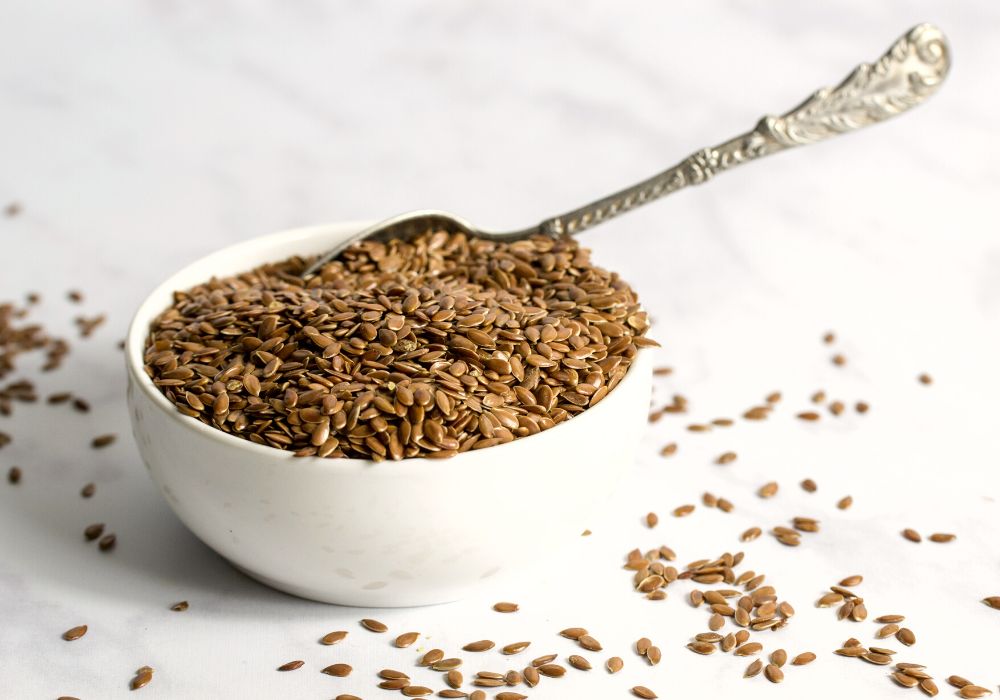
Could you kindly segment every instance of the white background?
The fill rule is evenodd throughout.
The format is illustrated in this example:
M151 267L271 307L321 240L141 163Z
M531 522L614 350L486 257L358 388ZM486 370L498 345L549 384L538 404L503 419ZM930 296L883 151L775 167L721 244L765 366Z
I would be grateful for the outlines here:
M445 2L410 4L172 0L8 3L0 27L0 204L22 202L22 215L0 219L0 300L20 300L32 289L45 298L32 317L71 340L74 351L60 372L40 374L38 358L21 360L19 375L37 378L42 394L69 389L92 401L93 412L21 403L0 425L15 441L0 451L0 471L20 464L23 483L0 489L0 698L123 698L138 666L157 669L144 698L331 698L340 693L382 698L374 672L395 667L439 691L442 677L414 666L417 646L465 656L464 674L521 667L542 653L581 653L558 629L585 625L606 649L585 655L596 669L541 681L531 698L624 697L639 683L665 696L742 692L744 697L884 698L901 694L884 669L830 653L851 635L871 644L877 623L836 622L835 611L813 607L825 587L858 572L870 616L902 613L919 641L896 658L926 664L947 695L946 675L959 674L997 691L1000 614L978 601L1000 593L1000 524L997 427L1000 390L1000 242L996 223L1000 6L993 2L841 2L557 3ZM691 412L649 426L639 458L592 531L533 572L482 598L431 608L373 612L292 599L243 577L185 530L150 483L129 436L120 340L135 306L157 282L184 264L225 245L290 226L387 216L418 207L442 207L497 230L527 225L637 181L704 147L750 129L762 114L784 112L819 87L838 83L858 61L876 59L905 29L924 20L939 24L953 43L953 74L932 101L893 122L740 169L584 234L596 260L635 283L656 323L659 362L676 370L656 383L657 406L677 391L690 398ZM747 659L696 656L683 648L709 616L688 606L685 582L672 585L666 602L645 601L619 567L627 550L665 544L677 550L680 564L738 549L799 612L780 633L758 633L766 648L819 654L812 666L787 669L783 685L741 678ZM743 545L738 536L746 527L784 525L797 514L821 519L822 531L789 550L767 536ZM770 420L694 435L684 425L738 415L776 389L786 396ZM807 424L793 418L819 388L844 402L868 401L873 409ZM461 654L461 645L482 638L533 642L519 657ZM116 550L102 554L80 534L93 521L118 534ZM953 544L909 543L898 534L904 528L958 534ZM109 320L89 341L76 337L72 318L106 312ZM644 635L662 648L663 662L651 668L629 646ZM489 497L509 499L513 518L525 483L500 483ZM413 630L432 637L405 651L391 646L395 634ZM705 489L735 503L732 514L700 507ZM93 452L89 438L109 431L121 435L114 447ZM374 636L357 625L362 616L383 620L391 634ZM347 680L317 673L338 660L356 667ZM316 640L337 628L351 631L346 642L326 648ZM60 634L78 623L91 626L85 638L68 644ZM611 654L625 659L624 671L612 677L601 666ZM498 599L522 604L514 616L490 611ZM773 479L782 487L766 502L755 491ZM700 504L686 520L668 514L686 502ZM293 658L307 663L293 674L273 670ZM713 458L730 449L740 458L721 468ZM672 460L657 455L670 440L681 446ZM69 288L84 290L82 307L65 300ZM820 484L813 495L796 486L806 476ZM78 496L88 480L99 486L92 500ZM474 518L476 503L463 503L455 516ZM649 510L661 516L653 532L641 520ZM842 513L834 504L849 493L855 505ZM838 333L835 347L819 342L828 329ZM834 351L849 358L843 369L829 363ZM180 600L191 601L187 613L169 611Z

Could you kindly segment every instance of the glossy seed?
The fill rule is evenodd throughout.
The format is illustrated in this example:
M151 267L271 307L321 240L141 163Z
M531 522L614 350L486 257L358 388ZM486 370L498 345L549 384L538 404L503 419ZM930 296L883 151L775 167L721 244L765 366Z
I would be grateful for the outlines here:
M183 601L178 603L171 607L171 610L176 611L185 611L189 608L189 604L187 601Z
M84 532L85 538L88 540L94 540L101 536L105 527L103 523L96 524L93 524L87 527Z
M904 662L896 663L896 667L903 670L921 670L926 669L926 665Z
M984 687L973 685L967 685L962 687L959 693L963 698L969 698L969 699L986 697L992 695L992 691Z
M787 618L789 618L795 615L795 611L793 607L787 602L782 601L779 605L778 608L781 613Z
M653 691L648 688L644 686L635 686L630 690L637 696L648 700L652 700L658 698L658 697Z
M736 638L734 634L730 633L723 638L720 644L720 649L724 652L728 652L733 650L737 646L737 642Z
M869 651L860 657L871 663L879 665L886 665L892 663L891 656Z
M903 532L904 537L910 541L919 543L922 539L919 533L914 530L910 529L905 529Z
M726 452L721 455L716 459L716 463L721 465L728 464L734 462L737 458L737 454L734 452Z
M534 687L540 681L538 670L533 666L523 668L522 675L525 682L529 687Z
M838 500L837 506L839 509L844 510L848 509L853 503L853 498L850 496L846 496L839 501Z
M696 590L692 590L689 597L691 602L694 607L698 607L702 605L704 601L704 597L701 591Z
M385 679L392 680L397 680L401 679L405 680L409 680L410 677L406 674L402 672L390 669L384 669L379 672L379 676Z
M801 482L801 487L808 492L814 492L817 490L817 486L815 482L811 479L807 479Z
M371 619L362 619L361 622L362 625L371 631L379 633L383 633L387 631L388 627L384 624L375 620Z
M63 636L67 641L73 641L78 639L85 635L88 629L87 625L74 627L65 632Z
M932 679L923 679L920 684L920 688L928 695L932 697L937 695L939 691L937 686Z
M304 665L304 661L300 660L296 660L284 664L278 667L277 671L289 671L296 670L300 668Z
M904 621L905 617L901 615L885 615L879 617L875 619L876 622L885 623L896 623Z
M895 665L899 668L907 675L919 679L928 679L933 678L922 669L912 668L906 668L911 664L904 664L900 663Z
M684 517L690 514L694 511L695 507L694 505L686 505L676 508L673 512L674 517Z
M716 613L711 616L708 625L709 629L713 631L717 631L723 627L725 623L724 617L720 613Z
M150 683L153 677L152 672L146 671L140 673L134 677L131 683L131 688L134 690L144 687Z
M397 647L402 648L411 646L419 637L419 633L415 632L409 632L403 634L396 638L395 643ZM335 642L326 642L324 637L324 643L337 643ZM341 633L332 633L336 635ZM346 636L346 631L343 635ZM343 640L343 637L339 638Z
M592 651L598 651L602 650L602 646L596 639L589 635L581 635L577 640L581 646Z
M763 648L763 645L757 642L748 642L738 647L734 652L734 656L750 656L761 652Z
M531 665L537 668L543 665L548 664L552 661L557 658L558 654L549 654L537 658L532 661Z
M494 605L493 608L495 611L503 613L510 613L515 612L519 610L519 605L514 603L504 602L499 602Z
M751 541L759 537L762 533L761 528L757 527L752 527L747 530L741 535L741 540L745 542L747 541Z
M957 538L954 534L935 533L930 536L929 539L934 542L939 543L945 543L953 541Z
M515 692L507 691L497 693L496 700L526 700L527 696Z
M470 652L482 652L491 649L495 646L495 642L488 640L482 640L470 643L463 646L463 650Z
M410 685L401 689L401 693L405 696L410 697L416 697L430 695L434 692L430 688L423 686L416 686Z
M616 673L622 669L624 664L622 659L619 657L612 657L607 660L606 664L608 671L613 674Z
M858 585L863 581L863 577L860 575L852 575L840 581L839 585L841 586L852 587Z
M992 596L983 599L983 603L992 608L1000 610L1000 596Z
M903 644L909 646L914 645L916 640L913 632L909 629L904 627L899 629L896 633L896 638Z
M646 651L645 655L651 666L652 665L657 665L662 658L662 652L658 647L654 646L650 646Z
M859 622L865 620L867 617L867 611L866 607L863 603L859 602L855 602L855 604L851 616L853 620Z
M755 659L748 667L744 674L743 678L753 677L759 674L763 669L764 665L762 659Z
M868 653L866 648L859 646L855 646L851 647L846 647L836 650L834 652L842 656L855 657L861 657Z
M911 688L916 687L920 682L918 679L908 676L904 673L900 672L895 672L891 674L894 680L900 685L904 687Z
M508 655L515 654L520 652L527 648L531 643L527 641L522 642L518 642L507 645L503 647L502 652Z
M562 630L559 634L562 636L575 640L582 636L589 634L587 630L583 628L569 628Z
M566 672L565 668L557 664L545 664L538 667L537 669L540 674L548 677L557 678L564 676Z
M340 642L348 635L348 631L335 631L324 636L321 641L323 645L332 645Z
M817 602L817 607L833 607L841 604L844 599L843 595L836 593L830 593L821 597Z
M111 534L106 535L100 539L98 545L100 550L105 551L109 550L115 546L116 540L116 535L113 533L109 533Z
M325 674L338 677L345 677L351 674L353 669L350 665L342 663L337 663L326 667L321 672Z
M446 688L438 692L438 697L455 698L463 698L468 697L468 694L460 690L450 688Z
M487 697L485 692L481 690L474 690L469 696L469 700L486 700Z
M759 495L763 498L771 498L777 493L778 489L778 484L775 482L769 482L761 487L759 491Z
M422 666L431 666L444 658L444 654L443 650L437 649L432 649L423 655L419 663Z
M651 528L655 527L658 523L658 516L654 513L650 511L645 518L647 526Z
M685 645L690 649L696 653L704 655L708 655L713 653L716 651L716 647L712 644L703 642L692 642Z
M891 656L897 653L895 650L874 646L869 647L870 652L887 656Z
M816 654L811 652L806 652L796 656L791 663L794 666L799 666L809 664L817 658Z
M764 669L764 674L767 679L773 683L781 683L784 679L784 674L780 668L772 664L768 664Z
M770 654L770 663L779 668L783 667L787 660L787 652L783 649L778 649Z

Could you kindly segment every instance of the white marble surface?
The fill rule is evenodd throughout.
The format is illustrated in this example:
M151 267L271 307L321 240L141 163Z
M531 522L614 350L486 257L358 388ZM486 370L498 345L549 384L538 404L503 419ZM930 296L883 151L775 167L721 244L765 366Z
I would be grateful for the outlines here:
M1000 393L1000 248L996 227L1000 8L990 2L686 3L368 3L105 1L9 3L0 27L0 201L23 203L21 215L0 220L0 300L19 299L31 289L45 296L34 316L73 340L74 351L62 371L42 375L37 359L21 362L22 375L37 378L43 395L66 388L92 401L92 413L23 404L0 425L15 441L0 451L0 469L23 467L21 485L0 484L0 694L5 698L122 698L135 669L148 663L157 671L143 698L382 697L373 672L392 666L439 691L442 678L414 666L416 655L358 627L361 616L431 636L418 646L455 652L472 639L532 640L530 650L510 659L493 652L466 659L465 673L523 667L535 655L580 651L556 631L583 624L604 643L605 652L584 654L597 666L613 654L626 659L621 674L572 672L529 691L532 698L623 697L638 683L669 696L741 690L748 697L888 697L901 692L880 668L830 654L850 635L872 644L876 623L839 622L813 604L827 585L858 572L871 616L901 612L919 640L897 658L924 663L939 680L956 673L999 691L996 654L1000 615L978 601L1000 593L996 396ZM952 75L934 100L890 124L761 162L586 233L596 257L634 282L656 319L661 361L677 370L656 384L659 401L678 391L691 399L691 413L651 424L639 459L589 536L492 596L434 608L372 612L311 603L271 591L239 574L180 526L149 481L128 436L122 357L116 348L134 307L154 284L185 263L232 242L295 225L383 216L432 205L499 229L531 223L647 176L699 149L750 128L763 113L785 111L818 87L837 83L857 61L875 59L903 30L921 21L934 21L948 33L955 56ZM618 568L626 551L664 543L678 551L680 563L739 549L800 612L790 626L764 638L765 648L820 654L811 667L787 668L783 685L742 679L743 659L693 656L683 646L708 618L687 604L683 581L659 604L628 591L629 575ZM742 545L737 535L751 525L772 527L798 514L821 518L824 530L793 551L767 537ZM786 395L772 419L698 435L682 429L688 422L736 415L775 389ZM821 387L833 398L871 402L872 411L805 424L792 418ZM667 515L707 490L735 502L731 515L699 507L687 520ZM118 547L107 555L82 541L82 529L97 520L118 534ZM909 544L898 534L903 527L958 534L952 545ZM74 337L73 316L106 312L110 320L88 341ZM628 646L646 635L663 649L663 663L649 668ZM123 437L105 452L89 450L89 437L109 431ZM335 660L355 665L347 680L317 673ZM333 629L351 630L347 643L324 648L317 639ZM516 518L517 492L531 484L497 484ZM495 600L515 600L523 610L505 617L489 610ZM83 640L66 643L60 633L79 623L91 626ZM783 489L765 502L754 491L772 479ZM681 449L670 461L656 456L660 446L676 439ZM728 449L741 457L725 468L711 460ZM293 674L273 670L293 658L307 663ZM87 294L80 308L64 300L70 287ZM640 521L652 509L662 520L652 533ZM811 496L795 485L807 476L821 485ZM77 495L88 480L99 486L90 501ZM855 505L842 513L833 504L849 492ZM839 336L833 348L819 342L829 328ZM828 361L839 350L850 360L842 369ZM191 610L171 613L169 605L187 599ZM922 371L936 379L928 388L915 380Z

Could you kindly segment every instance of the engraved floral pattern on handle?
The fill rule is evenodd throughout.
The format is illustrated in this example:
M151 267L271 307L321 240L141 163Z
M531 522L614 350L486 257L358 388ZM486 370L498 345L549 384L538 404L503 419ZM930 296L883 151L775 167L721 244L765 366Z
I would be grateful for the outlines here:
M908 31L877 62L860 64L838 87L820 89L800 105L779 117L765 116L752 131L713 148L706 148L690 156L679 164L639 184L564 215L547 220L538 227L543 234L553 237L576 233L636 207L691 185L701 184L716 174L741 164L790 148L815 142L869 125L899 114L921 103L935 93L947 75L950 65L950 49L942 32L932 24L921 24Z

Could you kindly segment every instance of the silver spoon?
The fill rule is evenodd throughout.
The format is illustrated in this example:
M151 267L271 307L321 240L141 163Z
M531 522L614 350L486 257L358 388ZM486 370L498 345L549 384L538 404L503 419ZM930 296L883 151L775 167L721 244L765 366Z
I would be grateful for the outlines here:
M478 229L466 220L445 211L419 210L392 217L359 232L317 260L304 274L312 274L352 245L363 240L386 241L399 238L408 239L431 230L444 230L501 242L512 242L540 234L553 238L574 234L690 185L702 184L715 174L774 153L818 141L896 116L921 103L935 93L947 75L950 64L950 51L944 34L932 24L921 24L908 31L874 64L861 63L838 87L820 89L802 104L780 117L766 116L749 132L715 147L701 150L675 166L645 181L563 215L548 219L533 227L513 232L494 232Z

